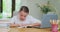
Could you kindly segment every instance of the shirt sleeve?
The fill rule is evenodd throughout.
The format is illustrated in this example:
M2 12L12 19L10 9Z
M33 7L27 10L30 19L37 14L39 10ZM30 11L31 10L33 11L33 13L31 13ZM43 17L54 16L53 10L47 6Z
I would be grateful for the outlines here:
M41 21L31 16L30 19L32 24L36 23L40 23L41 25Z
M10 22L11 23L13 24L15 20L15 17L13 17L9 20Z

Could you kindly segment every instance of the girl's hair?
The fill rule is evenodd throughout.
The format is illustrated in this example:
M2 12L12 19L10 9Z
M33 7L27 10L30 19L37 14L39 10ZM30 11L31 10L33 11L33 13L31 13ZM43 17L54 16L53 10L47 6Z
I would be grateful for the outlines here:
M27 6L23 6L21 7L19 12L23 11L27 13L29 13L29 10Z

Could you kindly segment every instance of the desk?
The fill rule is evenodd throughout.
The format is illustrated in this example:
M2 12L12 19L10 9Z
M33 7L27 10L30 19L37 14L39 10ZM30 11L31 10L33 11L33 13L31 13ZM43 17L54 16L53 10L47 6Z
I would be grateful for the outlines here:
M51 29L49 28L40 29L34 28L10 28L12 29L8 32L51 32ZM60 31L59 30L59 32L60 32Z

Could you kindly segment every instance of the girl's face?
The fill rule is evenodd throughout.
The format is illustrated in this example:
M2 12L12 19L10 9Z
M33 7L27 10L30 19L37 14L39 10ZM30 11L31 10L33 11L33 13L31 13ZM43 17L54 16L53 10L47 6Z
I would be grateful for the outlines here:
M27 13L23 11L22 10L19 14L20 21L21 20L25 20L28 14L29 13Z

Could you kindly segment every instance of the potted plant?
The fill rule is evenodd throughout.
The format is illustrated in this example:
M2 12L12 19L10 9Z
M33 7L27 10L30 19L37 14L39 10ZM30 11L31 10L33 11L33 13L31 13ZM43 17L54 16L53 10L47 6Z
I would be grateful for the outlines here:
M47 3L40 6L39 4L38 7L40 7L41 11L45 14L49 13L47 12L52 12L56 10L51 6L50 1L47 2Z

